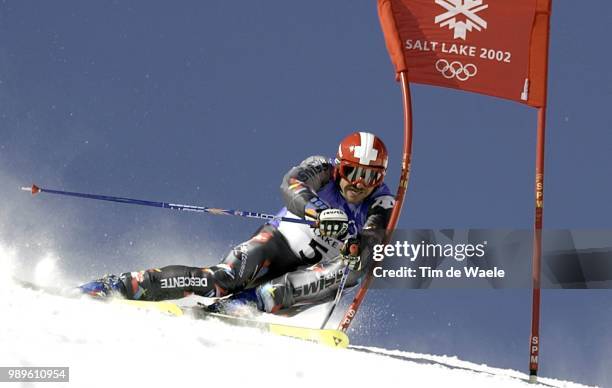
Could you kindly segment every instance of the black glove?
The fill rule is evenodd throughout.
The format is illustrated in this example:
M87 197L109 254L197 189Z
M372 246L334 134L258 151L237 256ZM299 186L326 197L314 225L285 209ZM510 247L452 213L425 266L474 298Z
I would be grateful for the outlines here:
M336 239L341 239L345 237L348 231L349 227L348 217L344 211L340 209L326 209L319 213L316 221L314 225L320 236L329 237Z
M342 259L349 268L354 271L359 271L362 267L360 253L361 255L360 243L360 239L357 237L349 237L345 242L340 251L341 257Z

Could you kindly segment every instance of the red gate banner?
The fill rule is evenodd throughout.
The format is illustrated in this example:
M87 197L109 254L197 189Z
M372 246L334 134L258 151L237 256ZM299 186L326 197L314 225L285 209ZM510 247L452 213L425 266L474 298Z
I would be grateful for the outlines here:
M397 72L407 71L410 82L441 86L505 98L536 107L546 106L546 87L549 21L551 0L378 0L378 9L388 51Z

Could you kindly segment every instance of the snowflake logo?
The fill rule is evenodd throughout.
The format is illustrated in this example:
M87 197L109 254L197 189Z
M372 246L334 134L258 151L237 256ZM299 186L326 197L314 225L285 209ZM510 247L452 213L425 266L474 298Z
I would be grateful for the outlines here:
M435 3L446 9L447 11L435 17L435 23L443 27L447 26L454 31L454 39L460 38L466 40L467 31L471 32L474 28L479 31L487 28L487 22L476 14L487 8L488 4L483 4L484 0L435 0ZM464 15L465 21L457 21L457 15Z

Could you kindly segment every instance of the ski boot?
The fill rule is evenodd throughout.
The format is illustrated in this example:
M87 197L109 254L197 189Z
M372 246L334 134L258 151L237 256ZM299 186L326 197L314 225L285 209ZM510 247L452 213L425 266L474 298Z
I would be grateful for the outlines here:
M87 283L77 287L77 290L85 294L98 298L105 298L118 297L125 298L126 294L126 289L124 284L118 276L114 275L105 275L100 279Z
M208 311L227 315L240 316L252 315L255 306L258 311L275 314L284 306L284 298L288 293L285 285L280 284L276 285L270 283L266 283L254 288L245 290L233 295L228 298L222 299L206 307Z
M251 317L258 308L257 302L256 289L248 289L233 295L227 298L219 300L210 305L206 306L206 310L210 312L239 317Z
M271 283L266 283L261 285L256 288L257 306L260 311L262 311L274 314L278 312L282 308L283 304L283 297L286 293L286 286L282 285L275 285Z

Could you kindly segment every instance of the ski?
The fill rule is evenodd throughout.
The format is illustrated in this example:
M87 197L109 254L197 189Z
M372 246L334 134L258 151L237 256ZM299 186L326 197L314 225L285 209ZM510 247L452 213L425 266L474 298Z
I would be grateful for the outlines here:
M332 329L327 329L309 328L290 325L259 321L247 318L239 317L217 313L209 312L200 307L189 308L189 315L196 319L215 319L231 325L257 328L265 332L298 339L316 343L336 348L347 348L349 345L349 339L345 332Z
M104 299L91 297L91 300L105 303L126 305L138 308L142 310L147 310L160 312L175 316L180 316L184 315L183 310L177 305L171 302L163 301L144 301L113 298ZM12 277L13 282L22 287L35 291L43 292L47 294L68 298L80 298L88 295L76 291L72 288L64 289L46 286L42 286L35 283Z
M181 307L175 303L167 301L145 301L121 299L117 298L104 299L92 298L92 300L99 301L104 303L119 304L147 311L153 311L179 317L184 316L202 320L215 319L231 325L255 328L272 334L294 338L337 348L346 348L350 345L348 336L342 331L330 329L317 329L259 321L252 319L211 312L200 306L194 307ZM21 287L58 296L72 298L81 297L86 294L75 293L73 289L67 290L42 286L24 280L13 278L14 282Z
M163 301L141 301L137 300L117 299L110 299L110 303L126 305L138 308L143 310L156 311L174 316L183 316L184 312L179 306L171 302Z

